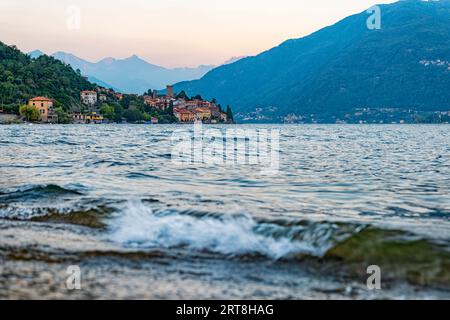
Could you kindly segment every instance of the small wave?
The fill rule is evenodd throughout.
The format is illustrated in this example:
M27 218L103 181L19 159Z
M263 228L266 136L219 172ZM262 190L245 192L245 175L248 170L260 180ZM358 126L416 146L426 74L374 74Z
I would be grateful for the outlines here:
M5 206L0 206L0 218L9 220L28 221L53 223L70 224L84 226L97 229L101 229L106 227L106 223L102 220L114 210L105 206L94 207L64 208L30 207L17 206L13 205L7 205Z
M4 191L0 193L0 200L5 201L9 201L33 199L45 197L48 197L64 195L82 195L82 192L74 188L66 188L53 184L48 184L46 185L40 185L26 186L22 187L12 190ZM81 187L76 187L79 189Z
M61 139L56 140L55 143L56 144L70 145L71 146L79 145L78 143L61 138Z
M197 251L206 251L231 256L243 256L251 254L255 254L274 259L286 258L301 255L321 256L331 247L335 240L344 238L357 231L358 226L348 226L344 228L332 223L309 223L283 224L267 221L259 221L247 215L234 215L206 214L191 212L163 211L155 212L140 201L129 201L120 215L110 221L111 240L128 247L139 248L186 248Z
M108 167L125 166L133 166L134 164L135 163L119 161L106 159L100 159L102 160L89 161L84 164L88 167L94 167L96 168L100 166Z
M144 179L153 178L157 178L157 176L147 174L138 172L133 172L126 174L126 178L133 179Z

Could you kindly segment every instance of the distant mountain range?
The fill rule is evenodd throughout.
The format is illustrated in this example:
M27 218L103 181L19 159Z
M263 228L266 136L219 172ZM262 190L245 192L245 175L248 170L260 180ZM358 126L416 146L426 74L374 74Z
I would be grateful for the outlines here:
M178 82L188 80L199 79L209 71L215 67L211 65L202 65L196 68L176 68L170 69L151 64L135 55L125 59L106 58L95 63L87 61L69 53L61 52L57 52L51 55L57 59L67 64L71 65L74 70L79 69L82 74L88 76L90 81L109 88L126 93L134 93L141 94L150 89L162 89L168 84L172 84ZM39 57L45 53L39 50L35 50L27 54L33 58ZM240 58L234 58L227 63L233 62Z
M303 38L290 40L256 56L244 58L236 62L215 68L198 80L182 82L175 85L175 91L185 90L190 95L200 94L204 98L215 98L223 104L229 104L242 115L258 112L265 112L268 119L279 119L289 114L307 115L316 114L342 115L358 108L401 108L424 111L441 110L450 110L450 0L430 1L406 0L387 5L381 5L381 30L368 30L367 21L371 14L365 11L352 16Z

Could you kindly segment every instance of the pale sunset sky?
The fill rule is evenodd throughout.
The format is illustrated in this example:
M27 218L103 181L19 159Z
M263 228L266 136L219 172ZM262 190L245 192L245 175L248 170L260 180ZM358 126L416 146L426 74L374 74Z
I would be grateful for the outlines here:
M332 24L349 15L360 12L377 3L390 3L396 1L382 0L244 0L0 0L0 41L18 46L21 50L27 52L38 48L48 54L58 51L69 52L89 61L97 61L105 57L124 58L135 54L152 63L168 67L189 66L196 66L200 64L219 64L234 56L254 55L275 46L288 39L302 37L325 26ZM73 12L72 8L80 11L79 28L67 27L74 26Z

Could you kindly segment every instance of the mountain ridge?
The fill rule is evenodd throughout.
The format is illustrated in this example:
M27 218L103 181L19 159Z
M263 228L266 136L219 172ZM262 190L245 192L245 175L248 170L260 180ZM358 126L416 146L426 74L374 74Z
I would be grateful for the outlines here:
M68 52L58 51L50 55L53 57L67 64L71 65L74 70L80 69L83 75L87 76L92 81L104 86L126 93L132 93L141 94L149 89L163 89L166 85L184 80L190 80L200 78L216 66L203 64L196 67L184 67L168 68L153 64L134 54L126 58L117 58L109 57L103 58L95 62L88 61ZM45 54L39 50L35 50L28 53L31 58L36 58ZM234 57L235 60L241 57Z
M450 1L446 0L427 2L408 0L386 5L380 5L382 26L380 30L369 30L365 24L370 15L365 11L350 16L334 24L301 38L288 40L275 47L255 56L245 58L237 62L213 69L199 80L186 81L175 84L175 91L185 90L190 95L200 94L207 98L215 98L233 106L239 113L249 113L257 109L266 108L276 109L273 116L278 117L294 113L298 114L319 113L345 113L352 109L364 107L410 107L422 110L429 110L442 108L450 110L450 105L445 101L450 101L449 93L444 91L445 86L449 87L449 76L437 70L430 72L431 67L424 71L420 62L424 59L450 61ZM427 81L434 87L434 91L424 86ZM403 77L409 73L411 78Z

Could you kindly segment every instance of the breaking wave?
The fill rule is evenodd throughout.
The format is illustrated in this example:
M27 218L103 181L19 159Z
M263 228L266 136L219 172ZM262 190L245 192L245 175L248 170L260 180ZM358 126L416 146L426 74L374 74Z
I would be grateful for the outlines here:
M13 204L0 205L0 219L32 221L38 223L74 224L99 230L98 234L102 239L115 244L116 251L107 252L101 255L110 256L122 256L127 259L123 254L132 252L134 258L144 258L162 256L175 259L180 255L196 257L216 256L220 259L227 258L242 260L268 259L285 263L302 263L327 273L339 270L339 275L346 275L363 279L366 275L366 267L375 264L381 267L387 279L403 279L413 284L438 286L450 290L450 254L448 240L442 239L433 240L405 231L386 229L369 225L340 222L320 221L308 221L285 217L273 218L254 217L247 214L228 214L193 211L180 211L140 200L132 201L112 203L108 206L100 205L77 205L64 208L24 207ZM89 254L96 257L99 253L93 252Z
M404 231L377 228L367 225L345 223L297 221L284 218L276 220L254 218L248 215L234 215L214 214L188 211L182 212L172 210L154 211L139 201L131 201L113 218L108 220L108 239L125 247L145 251L179 249L186 249L190 251L211 253L238 258L245 258L259 256L270 259L288 261L310 263L317 269L333 266L350 276L364 278L366 274L366 267L373 264L378 265L385 270L386 276L395 279L404 279L411 283L421 285L432 285L448 289L450 282L450 254L447 243L438 243Z
M258 220L247 215L232 215L210 214L195 212L181 212L167 210L161 211L154 211L139 201L130 201L117 217L109 221L111 240L128 247L139 248L186 248L198 251L204 251L233 256L240 256L250 254L255 254L274 259L285 258L302 254L316 256L322 256L337 241L342 240L356 232L361 227L350 225L342 226L332 223L321 222L317 223L282 220L278 221Z

